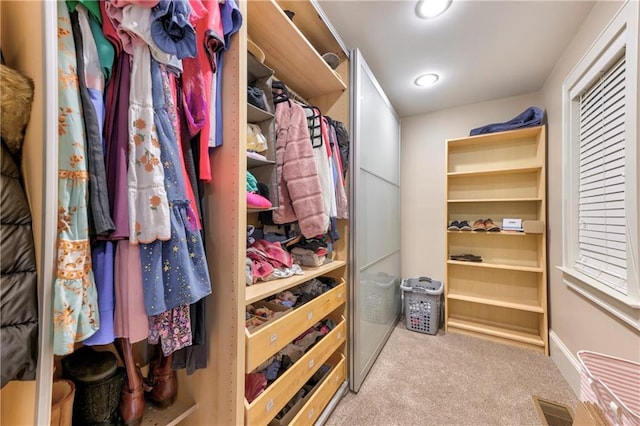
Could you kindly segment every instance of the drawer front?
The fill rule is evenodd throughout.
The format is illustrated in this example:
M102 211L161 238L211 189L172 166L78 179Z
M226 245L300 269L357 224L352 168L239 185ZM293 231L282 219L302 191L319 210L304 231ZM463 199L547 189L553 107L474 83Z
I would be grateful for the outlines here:
M344 304L346 299L345 295L346 287L344 279L339 285L302 306L281 317L269 324L265 325L253 333L248 333L246 337L246 372L251 372L262 363L279 351L308 329L339 307Z
M327 378L323 380L319 387L313 394L308 401L290 423L292 425L313 425L329 402L341 385L345 380L345 361L343 355L339 362L332 370Z
M275 416L323 364L340 346L346 340L346 322L343 317L333 319L339 324L301 358L250 404L246 404L246 410L245 423L249 425L267 425Z

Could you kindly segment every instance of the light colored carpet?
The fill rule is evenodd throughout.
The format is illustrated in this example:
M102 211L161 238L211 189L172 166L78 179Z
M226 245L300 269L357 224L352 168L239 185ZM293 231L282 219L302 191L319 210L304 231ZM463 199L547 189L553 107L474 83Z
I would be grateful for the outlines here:
M550 358L532 351L459 334L441 332L434 336L407 330L400 320L357 395L349 392L340 402L328 420L327 425L371 426L410 425L541 425L532 396L565 404L575 409L578 399Z

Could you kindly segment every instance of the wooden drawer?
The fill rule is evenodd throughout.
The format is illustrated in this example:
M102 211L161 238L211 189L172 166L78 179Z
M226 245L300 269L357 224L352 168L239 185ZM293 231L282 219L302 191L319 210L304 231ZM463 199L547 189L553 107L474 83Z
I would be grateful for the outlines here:
M246 372L251 372L262 363L280 350L304 332L336 309L345 303L346 283L341 279L341 283L329 291L283 316L263 326L251 333L246 330Z
M245 425L267 425L275 416L302 387L311 377L346 340L346 322L342 316L330 316L337 324L335 328L323 338L310 350L254 400L249 404L245 401Z
M345 379L346 372L345 367L345 360L343 354L335 354L332 360L328 361L328 364L333 364L334 368L330 372L328 377L321 382L318 388L311 396L300 411L291 422L290 425L309 425L314 424Z

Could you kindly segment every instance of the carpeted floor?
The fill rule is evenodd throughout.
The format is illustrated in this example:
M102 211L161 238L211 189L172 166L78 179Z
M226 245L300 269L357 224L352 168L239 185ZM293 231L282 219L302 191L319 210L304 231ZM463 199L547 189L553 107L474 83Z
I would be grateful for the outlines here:
M532 395L576 408L578 399L550 358L532 351L454 333L446 333L442 330L435 336L408 331L400 320L357 395L349 392L340 402L328 420L327 425L371 426L410 425L426 426L431 425L541 425Z

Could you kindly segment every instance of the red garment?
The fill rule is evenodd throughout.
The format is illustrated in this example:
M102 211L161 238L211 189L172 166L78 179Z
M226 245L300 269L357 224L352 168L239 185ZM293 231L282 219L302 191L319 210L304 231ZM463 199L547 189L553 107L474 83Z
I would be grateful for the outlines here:
M293 265L293 259L290 253L283 249L279 243L274 243L264 240L256 240L251 246L247 248L246 255L252 262L252 267L253 283L255 283L260 279L267 277L273 273L275 269L284 268L291 268Z
M107 3L103 1L99 1L100 10L102 18L102 29L105 36L114 46L115 50L116 50L115 55L116 59L119 56L123 49L122 43L117 33L116 29L106 11L105 4ZM105 104L108 106L113 105L110 103Z
M266 389L267 385L267 380L264 373L261 372L257 373L250 373L245 375L245 397L248 403L250 403Z
M321 115L321 129L323 144L324 145L327 152L328 157L331 158L332 154L330 141L328 131L328 123L325 117ZM319 110L318 113L320 114Z
M200 56L204 54L202 43L197 42L197 56L193 58L189 57L183 59L182 86L182 101L190 137L195 137L209 119L207 115L208 107L208 100L206 96L206 88L201 65ZM189 20L196 30L196 41L203 40L199 30L207 26L208 12L201 0L190 0L189 2L192 10L190 15Z
M212 177L210 166L209 151L208 146L211 128L211 121L209 117L209 108L212 102L211 95L211 86L215 71L215 52L223 46L223 35L219 4L218 0L188 0L192 9L190 20L196 31L197 58L183 58L183 101L189 128L189 132L193 137L200 131L199 179L206 182L211 181Z
M186 194L193 210L197 211L197 206L190 179L186 169L185 164L182 146L183 143L182 120L180 120L180 107L177 102L177 89L175 77L172 73L170 76L171 94L175 110L174 115L176 118L175 124L176 132L176 136L179 148L178 151L180 158L181 171L185 185ZM202 227L199 214L195 214L196 222L196 226L200 231Z

